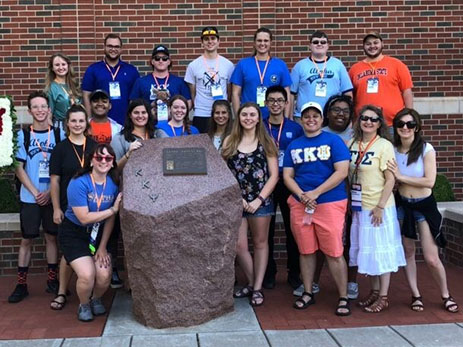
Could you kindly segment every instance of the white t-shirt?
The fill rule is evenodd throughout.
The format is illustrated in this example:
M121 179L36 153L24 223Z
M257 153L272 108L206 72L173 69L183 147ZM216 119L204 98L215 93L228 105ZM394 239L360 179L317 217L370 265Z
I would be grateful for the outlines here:
M420 156L417 161L407 166L408 157L408 153L402 153L398 152L397 147L394 148L395 154L396 159L400 173L403 175L411 177L424 177L424 156L429 152L434 150L433 146L426 142L423 152Z

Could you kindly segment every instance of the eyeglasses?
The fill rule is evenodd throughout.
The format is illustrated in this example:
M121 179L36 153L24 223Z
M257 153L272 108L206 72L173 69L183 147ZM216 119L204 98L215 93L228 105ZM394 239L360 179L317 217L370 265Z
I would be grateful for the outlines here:
M399 128L404 128L405 124L406 125L408 129L413 129L417 127L417 123L414 121L408 121L406 122L402 121L398 121L396 127Z
M107 45L106 44L106 48L111 49L117 50L121 49L121 46Z
M267 99L267 101L269 104L283 104L286 100L282 98L275 99L271 98Z
M345 114L347 115L350 114L350 109L348 108L333 107L329 110L336 115Z
M155 56L153 59L157 62L158 62L162 60L164 62L168 61L170 58L167 56Z
M45 110L49 109L49 106L47 105L34 105L30 107L33 110Z
M94 155L93 159L94 158L97 162L102 162L104 161L109 163L113 161L114 159L114 157L109 155L105 156L99 155Z
M380 118L376 117L368 117L370 116L361 115L360 118L361 121L365 121L365 122L369 120L373 123L379 122L380 120Z
M322 44L320 45L324 45L328 43L328 41L326 40L313 40L311 43L315 45Z

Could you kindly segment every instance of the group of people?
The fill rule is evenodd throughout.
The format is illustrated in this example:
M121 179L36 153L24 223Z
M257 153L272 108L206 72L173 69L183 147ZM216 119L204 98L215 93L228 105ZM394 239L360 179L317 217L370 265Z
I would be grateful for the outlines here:
M22 238L18 260L18 282L8 301L15 304L28 296L27 279L32 239L38 236L41 224L45 234L48 268L47 292L57 294L51 303L52 310L65 308L69 282L73 272L77 275L76 291L80 302L78 320L87 321L107 312L100 299L110 285L116 288L122 286L116 267L118 237L120 232L119 209L122 197L118 187L120 175L132 152L143 146L143 141L155 138L183 136L207 133L239 183L242 192L243 216L238 233L237 262L244 272L247 284L233 293L236 298L248 297L253 307L264 304L264 289L274 288L277 268L273 257L275 214L278 205L282 214L286 233L288 281L298 298L293 305L297 309L304 309L315 303L321 268L325 259L336 283L339 299L334 313L341 316L350 315L350 300L358 297L357 272L371 277L371 293L357 303L368 312L380 312L387 308L390 273L404 265L412 293L411 309L421 311L425 308L416 282L415 241L419 235L425 259L439 286L446 311L457 312L459 307L448 291L445 272L437 248L445 246L445 239L439 230L441 218L431 191L436 175L436 158L434 148L421 138L421 118L413 108L412 81L407 67L397 59L383 55L383 39L378 32L367 33L363 41L366 58L347 71L340 59L328 55L329 40L325 32L317 31L310 36L310 56L297 63L290 73L284 61L271 55L272 31L260 27L254 35L255 54L234 64L218 53L220 38L217 27L206 27L200 32L204 53L188 65L184 79L169 73L172 66L171 52L164 44L156 45L151 56L152 73L141 78L135 66L121 60L122 39L112 33L105 37L103 60L90 65L84 75L80 91L69 58L59 52L50 58L44 91L30 93L27 107L33 119L32 125L19 131L16 174L21 184L21 224ZM253 243L253 256L248 249L248 229ZM58 271L57 235L62 257ZM397 207L392 191L398 182ZM194 115L192 123L188 114L193 108Z

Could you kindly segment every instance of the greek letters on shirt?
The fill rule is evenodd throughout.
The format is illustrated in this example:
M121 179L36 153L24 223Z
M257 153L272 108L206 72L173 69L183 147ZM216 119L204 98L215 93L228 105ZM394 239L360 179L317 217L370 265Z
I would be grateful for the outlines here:
M369 151L365 153L361 163L359 164L364 165L372 165L371 157L372 158L373 158L375 153L374 151ZM359 151L354 150L350 150L351 155L351 159L353 163L356 163L360 154Z
M310 162L314 162L318 160L322 160L323 161L331 159L331 147L328 145L323 145L318 147L313 147L299 148L291 150L291 156L294 164L300 164Z
M306 80L310 83L311 83L321 78L320 77L318 70L314 67L310 69L309 72L311 74ZM328 69L326 69L324 74L323 79L330 79L334 77L335 75L333 71Z
M370 69L363 71L358 74L357 75L357 80L359 80L363 78L368 77L380 75L387 76L388 74L388 68L382 67L383 68L378 68L374 70Z
M202 80L202 82L205 88L206 88L210 91L211 90L211 86L214 84L222 85L221 81L222 79L218 73L217 71L215 74L216 75L211 76L207 73L209 72L204 72ZM214 77L214 76L216 76L215 80Z

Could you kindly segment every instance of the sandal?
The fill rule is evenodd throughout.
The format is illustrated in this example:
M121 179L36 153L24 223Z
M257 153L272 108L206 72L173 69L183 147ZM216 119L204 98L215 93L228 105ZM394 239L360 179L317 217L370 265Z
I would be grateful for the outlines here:
M61 310L65 307L67 300L67 298L65 294L59 294L51 301L50 306L50 308L53 310ZM58 298L62 298L63 301L59 301Z
M450 295L446 298L442 297L442 299L444 302L444 309L451 313L457 313L459 310L458 304L455 301L451 295L449 294Z
M315 300L314 295L313 293L303 292L301 296L294 302L293 307L296 309L300 310L305 309L309 306L313 304L315 304ZM304 300L304 296L309 297L309 299L308 301Z
M252 295L253 289L252 287L248 285L236 291L233 295L234 298L242 298L249 297Z
M338 316L349 316L351 313L350 306L350 302L348 298L346 297L340 297L338 301L338 305L335 311L335 314ZM340 304L343 302L345 302L345 304Z
M264 301L264 295L262 289L258 290L254 290L252 291L252 295L250 301L250 305L254 307L260 306L263 305Z
M364 307L364 311L371 313L378 313L388 308L389 304L387 295L383 296L378 296L378 297L370 306Z
M369 295L365 298L357 302L357 306L361 307L365 307L369 306L375 302L378 299L379 295L379 291L377 290L371 290Z
M424 306L422 301L422 297L420 296L417 297L413 296L412 297L411 306L410 306L413 311L417 312L421 312L424 310Z

